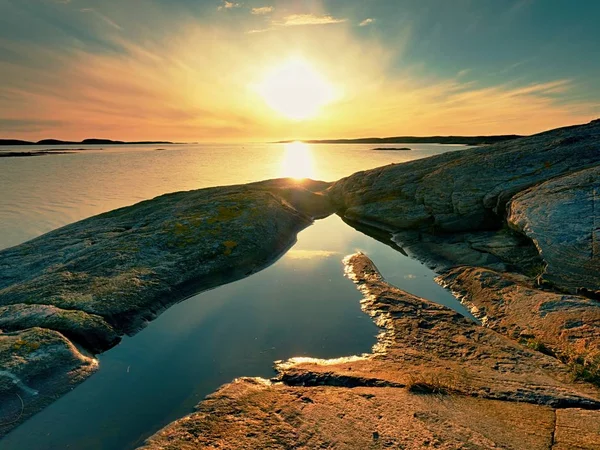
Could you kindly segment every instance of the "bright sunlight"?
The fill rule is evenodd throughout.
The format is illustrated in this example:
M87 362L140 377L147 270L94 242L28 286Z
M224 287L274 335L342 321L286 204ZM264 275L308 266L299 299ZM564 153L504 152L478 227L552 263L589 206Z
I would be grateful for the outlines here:
M334 89L311 65L302 59L294 58L268 72L262 83L258 87L258 91L268 105L274 110L286 117L293 120L305 120L315 117L319 112L321 108L331 102L334 98Z
M282 163L282 171L281 176L284 177L294 178L298 180L306 178L315 178L315 173L311 149L309 145L301 142L284 143L284 153Z

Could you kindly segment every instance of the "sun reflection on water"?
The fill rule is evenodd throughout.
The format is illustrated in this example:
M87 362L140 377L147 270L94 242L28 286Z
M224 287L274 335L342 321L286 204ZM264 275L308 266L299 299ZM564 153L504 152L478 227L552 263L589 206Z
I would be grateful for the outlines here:
M282 177L288 177L300 180L301 179L308 178L315 179L315 170L311 146L301 142L284 143L284 151L281 169L282 173L281 174Z

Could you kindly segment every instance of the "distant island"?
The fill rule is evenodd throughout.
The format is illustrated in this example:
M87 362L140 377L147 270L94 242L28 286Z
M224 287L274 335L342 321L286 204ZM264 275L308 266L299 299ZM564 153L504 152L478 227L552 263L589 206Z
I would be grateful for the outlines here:
M525 136L517 135L493 135L491 136L430 136L426 137L410 136L402 136L379 138L374 137L351 139L308 140L303 140L302 142L314 144L378 144L419 143L452 144L472 145L470 146L492 144L505 141L513 140ZM280 141L277 143L289 143L295 141L289 140L287 141Z
M30 152L0 152L0 158L19 157L31 157L35 156L54 155L58 155L71 154L76 152L68 151L32 151Z
M60 145L142 145L165 144L174 144L173 142L165 141L137 141L131 142L114 140L91 138L80 141L68 141L53 139L45 139L37 142L9 139L0 139L0 146L32 145L45 145L49 146Z
M373 149L375 151L410 151L413 149L406 147L378 147Z

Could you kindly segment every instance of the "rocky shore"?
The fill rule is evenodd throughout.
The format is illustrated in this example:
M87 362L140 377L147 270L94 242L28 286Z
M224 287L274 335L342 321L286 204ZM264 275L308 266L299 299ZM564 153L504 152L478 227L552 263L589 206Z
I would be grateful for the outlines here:
M0 436L68 390L98 367L92 356L116 345L123 334L134 334L166 308L198 292L245 277L269 265L294 243L298 232L312 223L313 218L327 216L333 211L327 197L320 193L330 185L320 182L305 183L301 186L291 180L274 180L260 183L169 194L75 223L18 246L0 252L0 405ZM32 390L22 389L25 385L35 386Z
M567 367L554 358L501 335L489 327L481 326L444 307L409 294L386 283L366 255L356 254L346 259L347 272L364 294L363 308L382 329L378 344L371 355L337 360L295 360L278 363L278 377L272 380L241 378L223 387L198 405L198 411L167 427L148 440L144 450L215 448L308 448L449 448L479 448L549 449L596 448L599 444L600 388L584 382L574 382Z
M444 307L387 284L368 257L359 253L346 259L347 272L364 294L363 308L383 331L372 354L330 361L294 360L277 364L278 376L274 380L238 379L199 403L197 412L166 427L149 440L145 448L423 448L600 448L600 202L600 120L585 125L559 129L529 137L360 172L332 184L283 180L171 194L79 222L0 253L0 406L4 433L45 404L36 400L40 386L56 397L95 370L93 355L117 344L121 335L134 333L166 307L192 294L248 275L266 266L292 245L299 230L336 211L349 223L387 233L397 246L439 271L441 281L467 304L481 323L473 322Z

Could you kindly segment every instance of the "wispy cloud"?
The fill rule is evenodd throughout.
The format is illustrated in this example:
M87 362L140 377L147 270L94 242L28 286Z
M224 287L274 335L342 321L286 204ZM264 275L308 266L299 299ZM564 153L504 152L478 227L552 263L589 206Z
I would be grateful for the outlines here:
M79 12L86 13L90 13L94 15L110 26L114 28L122 31L123 29L121 26L105 15L99 12L92 8L84 8L79 10L81 11Z
M227 10L240 7L243 5L240 3L232 2L225 0L223 0L223 4L217 7L219 8L216 9L221 10Z
M248 31L249 34L261 33L287 27L314 26L336 24L347 22L347 19L343 18L336 18L330 15L304 14L291 14L279 19L273 19L267 27Z
M374 23L375 21L376 20L372 18L368 18L359 23L359 26L363 27Z
M346 22L347 19L340 18L336 18L330 15L301 14L293 14L284 17L282 21L278 22L275 22L276 25L281 26L293 26L316 25L336 24Z
M274 11L274 7L270 6L263 6L265 7L260 7L252 8L251 13L254 15L266 15L271 13Z
M90 17L75 24L86 28L88 38L104 43L103 47L85 45L78 34L78 39L61 40L61 45L44 41L0 40L0 131L15 138L36 139L52 136L78 140L95 134L132 140L143 139L226 141L351 137L371 135L531 133L567 124L587 122L599 113L597 101L573 92L581 92L585 86L575 77L559 76L530 84L499 77L493 80L482 78L483 70L477 66L464 66L473 69L467 77L439 75L422 61L409 61L401 51L410 51L411 33L391 44L368 33L357 33L357 27L328 25L344 22L344 19L322 13L286 16L279 7L273 13L283 14L273 22L270 15L252 16L248 7L246 17L250 22L264 22L282 32L245 35L238 23L221 27L201 23L190 17L169 21L161 3L143 10L132 8L130 2L119 2L117 7L85 11ZM270 71L295 54L300 55L341 94L315 118L290 125L290 121L274 113L252 86L263 82ZM69 7L52 9L77 17L83 13ZM117 34L113 29L122 29L107 15L130 25ZM55 32L61 36L68 31L61 27ZM211 3L208 8L217 16L215 9L216 3ZM211 43L200 47L189 43ZM295 37L292 49L289 38Z

